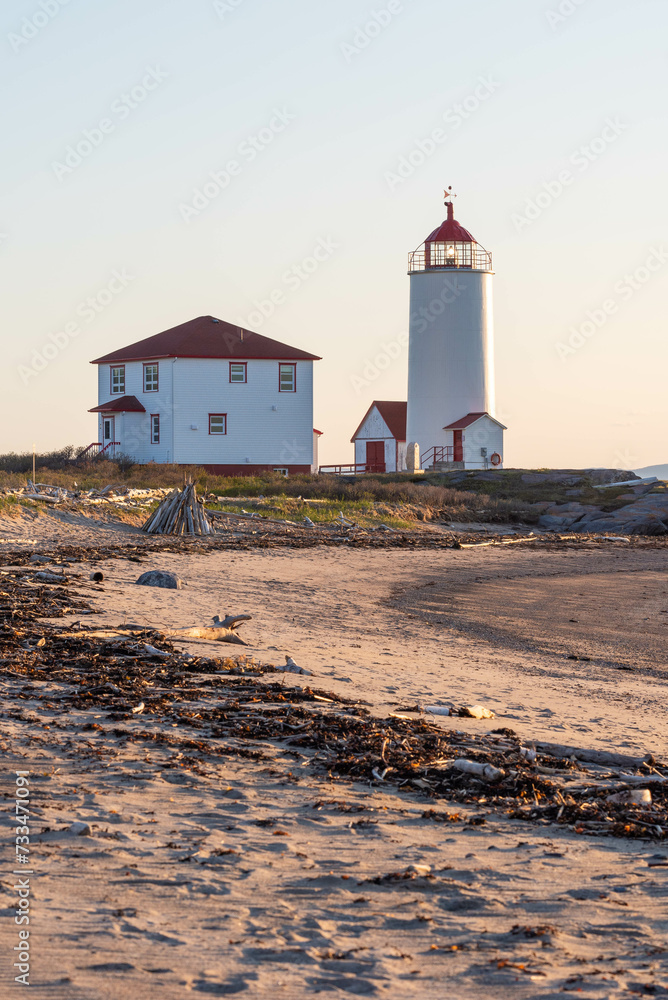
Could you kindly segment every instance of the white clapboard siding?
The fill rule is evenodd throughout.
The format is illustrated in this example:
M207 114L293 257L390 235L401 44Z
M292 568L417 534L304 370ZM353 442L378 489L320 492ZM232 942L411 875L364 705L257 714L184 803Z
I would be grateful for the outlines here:
M116 453L128 454L137 462L220 465L312 466L313 458L313 362L296 361L296 393L279 392L279 362L275 360L247 360L247 383L229 383L229 359L159 359L159 391L143 392L143 362L125 362L125 391L121 394L110 392L110 364L99 365L99 406L122 396L135 396L146 409L145 413L128 412L115 414ZM209 435L209 414L222 413L227 414L227 434ZM160 442L151 443L151 414L160 414ZM98 440L102 441L102 414L98 422Z
M313 458L313 362L299 360L296 365L296 393L279 392L279 362L274 360L247 360L247 383L229 383L229 362L225 359L178 359L175 366L174 405L174 455L177 463L230 464L272 464L277 466L300 465L310 466ZM209 413L227 414L227 434L209 435Z

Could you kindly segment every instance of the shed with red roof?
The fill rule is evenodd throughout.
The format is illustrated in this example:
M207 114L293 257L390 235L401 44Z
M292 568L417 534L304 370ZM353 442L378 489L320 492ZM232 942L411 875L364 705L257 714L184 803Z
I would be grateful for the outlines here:
M406 466L406 427L407 405L406 401L373 401L351 440L355 447L355 464L368 466L369 472L393 472L404 471Z

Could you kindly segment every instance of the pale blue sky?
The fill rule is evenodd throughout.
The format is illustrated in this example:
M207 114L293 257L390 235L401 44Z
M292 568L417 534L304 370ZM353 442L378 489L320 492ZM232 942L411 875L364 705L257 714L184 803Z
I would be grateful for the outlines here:
M255 330L324 356L317 366L315 424L323 430L322 459L333 462L351 461L350 436L372 399L405 398L406 352L390 360L409 320L406 257L443 218L442 188L455 185L457 218L494 254L498 413L508 427L506 465L646 465L667 461L665 304L668 287L665 178L668 172L665 99L668 11L663 0L488 0L466 5L434 0L393 0L390 22L362 49L358 32L387 1L229 0L95 0L41 0L6 0L0 11L3 81L0 243L6 388L1 397L0 451L94 440L95 371L90 358L205 313L245 323L275 288L286 292L284 303ZM186 223L182 206L231 159L240 164L229 185ZM299 288L288 288L282 276L309 255L320 239L339 246ZM445 138L403 184L388 182L400 162L439 127ZM70 174L54 165L105 117L109 132ZM558 198L544 193L537 219L523 225L526 204L567 169L568 182ZM608 301L617 307L591 337L572 334ZM120 106L151 69L153 90ZM102 291L100 311L92 321L79 304ZM252 160L244 140L258 134L271 139ZM655 251L653 272L640 271L636 290L624 283ZM114 271L126 274L113 297L104 293ZM35 373L51 334L57 341L43 370ZM58 333L71 323L80 331L65 347ZM456 108L464 102L471 111L465 120Z

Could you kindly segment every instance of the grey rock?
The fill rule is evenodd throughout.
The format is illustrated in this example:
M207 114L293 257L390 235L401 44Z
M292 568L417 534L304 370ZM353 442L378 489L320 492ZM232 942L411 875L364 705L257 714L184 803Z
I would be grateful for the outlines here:
M584 505L578 502L567 502L569 503L552 504L547 509L545 513L559 517L569 517L573 519L598 511L598 508L591 505Z
M570 486L579 486L582 482L583 474L575 473L563 472L555 470L538 473L526 473L522 475L521 480L523 484L529 485L558 484Z
M599 512L598 516L590 516L580 520L572 526L574 532L579 533L611 533L630 535L647 535L652 536L668 534L667 515L665 520L652 511L635 510L636 505L630 505L611 513Z
M587 469L582 471L590 480L595 485L601 485L618 482L626 482L632 480L641 478L636 473L625 470L603 469Z
M89 824L82 821L76 821L70 825L69 832L77 836L91 836L91 828Z
M141 575L136 582L137 585L157 587L180 590L187 584L171 572L161 571L150 571Z
M576 518L565 516L567 517L558 517L553 515L546 514L539 516L538 526L550 530L560 531L562 530L569 529L573 524Z

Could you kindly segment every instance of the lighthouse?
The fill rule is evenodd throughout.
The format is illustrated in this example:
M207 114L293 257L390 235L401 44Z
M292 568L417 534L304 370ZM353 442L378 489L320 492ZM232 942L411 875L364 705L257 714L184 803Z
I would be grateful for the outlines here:
M503 433L506 428L495 418L492 282L492 256L454 217L452 188L445 192L447 217L409 257L410 305L407 420L406 441L418 445L422 469L482 469L502 466L503 458Z

